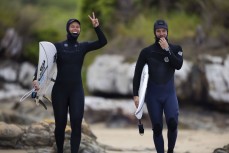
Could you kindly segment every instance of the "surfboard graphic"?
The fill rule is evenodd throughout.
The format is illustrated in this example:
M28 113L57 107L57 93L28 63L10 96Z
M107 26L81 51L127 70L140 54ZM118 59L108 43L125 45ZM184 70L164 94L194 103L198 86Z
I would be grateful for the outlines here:
M148 71L148 66L149 65L145 64L142 71L140 83L139 92L139 104L137 109L135 113L135 116L138 117L136 118L140 120L142 117L143 112L143 108L145 101L145 97L148 81L149 76Z
M51 42L44 41L40 42L39 43L39 58L37 70L37 81L38 79L40 89L36 92L35 89L33 89L24 95L20 100L21 103L23 101L32 94L32 96L35 100L37 104L41 104L47 109L44 103L43 102L43 98L45 98L49 100L51 102L50 98L51 100L50 87L51 89L54 83L51 81L55 80L56 74L57 73L56 66L56 59L57 55L56 54L57 52L55 46Z
M56 50L55 46L51 43L49 42L43 41L39 43L39 60L38 64L37 81L38 79L40 89L39 90L37 93L37 96L39 97L45 96L46 93L48 89L49 84L50 84L52 79L56 79L52 77L54 76L54 74L56 71Z

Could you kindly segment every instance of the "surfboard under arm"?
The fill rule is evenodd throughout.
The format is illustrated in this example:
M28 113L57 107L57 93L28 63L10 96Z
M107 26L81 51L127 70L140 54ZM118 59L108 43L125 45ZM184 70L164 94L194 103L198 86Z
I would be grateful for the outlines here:
M146 63L145 66L143 68L141 76L139 91L139 104L137 109L135 113L135 116L138 117L136 118L140 120L142 117L144 104L145 102L145 97L148 81L149 76L148 71L148 66Z

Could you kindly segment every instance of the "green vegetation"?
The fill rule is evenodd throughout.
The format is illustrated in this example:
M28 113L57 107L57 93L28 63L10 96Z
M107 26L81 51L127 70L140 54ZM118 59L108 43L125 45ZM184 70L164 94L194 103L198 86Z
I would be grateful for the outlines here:
M152 42L154 39L152 34L153 24L156 19L161 18L166 19L169 24L169 29L170 39L179 40L186 37L193 37L195 33L195 29L198 24L207 25L205 26L209 33L216 36L220 33L225 33L222 27L228 27L228 20L222 20L226 18L225 11L228 15L229 2L221 0L204 0L200 1L196 0L175 0L172 2L153 0L146 0L143 2L140 0L134 0L126 2L119 0L100 0L96 1L90 0L70 0L66 1L58 0L32 0L14 0L10 1L6 0L1 0L0 13L0 38L4 35L5 30L9 27L14 27L23 36L24 42L24 58L33 62L36 63L38 54L37 51L37 42L44 40L54 42L63 40L66 36L65 26L66 22L69 18L78 18L82 24L82 30L80 38L80 41L87 40L92 40L95 38L93 29L88 16L93 10L96 14L104 30L110 41L109 42L120 36L126 38L135 38L140 39L147 44ZM219 14L224 14L225 17L218 18ZM216 30L211 30L212 26L216 27ZM208 25L208 23L212 23L212 25Z
M90 14L94 11L99 20L108 39L108 45L100 51L90 53L86 56L83 71L83 79L85 82L86 72L86 68L98 54L105 53L113 53L124 54L127 58L128 61L134 61L137 55L136 51L138 51L142 46L150 44L154 41L153 28L153 24L156 19L165 19L169 25L169 40L183 40L183 38L193 38L195 34L197 25L202 25L207 35L217 37L223 36L224 42L229 42L229 19L229 1L221 0L175 0L171 1L161 0L133 0L129 1L115 0L100 0L96 1L90 0L67 0L69 1L57 0L1 0L0 11L0 38L2 38L7 28L11 27L15 28L19 35L23 37L23 58L36 64L37 64L38 54L38 42L43 40L54 42L61 41L66 38L66 34L65 27L66 23L69 18L78 18L81 22L81 34L78 41L91 40L97 39L88 16Z

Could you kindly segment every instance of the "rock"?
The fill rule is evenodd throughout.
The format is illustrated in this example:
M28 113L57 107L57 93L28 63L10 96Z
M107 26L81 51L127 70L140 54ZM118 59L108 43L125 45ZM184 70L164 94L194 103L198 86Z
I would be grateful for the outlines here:
M186 60L185 59L181 70L175 72L175 83L178 99L184 103L201 103L219 105L216 107L225 110L229 110L229 72L229 54L225 59L220 57L207 55L202 54L198 58L199 60L196 64ZM100 93L99 96L106 96L106 94L122 96L132 96L132 83L134 72L134 67L135 63L129 64L125 63L123 57L111 55L102 55L97 58L88 71L87 81L87 85L89 90L93 95L99 95L95 93Z
M3 100L12 99L20 97L26 93L27 91L28 93L28 91L22 88L19 84L15 83L16 84L12 83L6 83L2 86L4 87L0 90L0 98L1 102Z
M12 148L25 149L29 149L28 153L29 152L34 153L52 153L56 151L56 148L54 136L54 130L55 126L54 121L41 121L43 122L38 122L30 125L28 126L24 126L20 128L18 126L11 124L7 124L3 122L0 122L0 147L6 149ZM96 141L95 137L89 127L86 123L83 123L83 127L82 125L83 130L81 142L80 147L80 151L78 152L85 153L105 153L105 149ZM64 149L66 153L70 153L70 140L71 128L67 125L65 132L65 140ZM87 128L89 129L84 129ZM87 131L86 133L84 132Z
M32 83L31 83L33 79L35 71L35 67L31 64L27 62L25 62L21 64L19 72L19 76L18 80L19 82L22 86L22 87L31 89L32 87Z
M133 71L132 64L124 63L124 57L116 55L101 55L103 56L98 56L93 63L88 69L87 76L87 82L88 90L92 93L96 94L97 93L107 94L126 95L130 95L132 92L132 88L131 84L132 82L132 75Z
M229 104L229 61L229 55L227 56L225 60L224 60L220 57L215 57L208 55L201 57L202 62L203 60L207 61L205 65L204 66L204 70L206 77L207 81L208 93L208 98L209 102L216 103L225 103Z
M113 99L98 97L91 96L87 96L85 99L85 111L84 116L86 120L90 123L106 122L104 123L106 123L108 127L126 127L134 125L136 125L137 120L134 114L136 110L132 99L122 99L124 100L117 99ZM144 104L144 114L142 120L147 120L148 118L146 106Z
M176 90L177 96L182 100L186 100L187 97L190 97L190 93L192 92L192 88L190 88L190 84L192 84L192 82L188 82L188 80L191 81L187 78L190 78L191 72L192 74L193 66L194 64L192 62L185 60L183 61L183 65L181 69L177 71L175 71L175 77L174 81L175 79Z
M40 122L42 123L35 123L29 126L26 130L25 134L23 135L22 140L26 146L34 146L38 147L43 146L52 146L54 141L54 133L53 135L54 128L54 124L50 124L45 122Z
M3 122L0 122L0 147L2 147L17 148L18 146L18 142L23 134L23 130L17 126L12 124L7 124Z
M6 32L0 44L0 52L1 52L5 51L4 52L5 57L11 58L12 57L16 57L20 55L21 54L22 46L22 39L15 30L16 29L10 28L6 31Z
M0 74L0 80L2 80L5 82L11 83L9 82L15 83L17 81L17 77L18 65L17 63L10 60L4 60L6 61L1 61L0 68L1 69Z
M24 125L28 125L33 123L37 121L36 118L31 115L29 115L25 113L20 113L14 110L13 111L11 110L4 111L3 109L2 113L0 110L0 120L1 122L5 122L9 124L15 124Z

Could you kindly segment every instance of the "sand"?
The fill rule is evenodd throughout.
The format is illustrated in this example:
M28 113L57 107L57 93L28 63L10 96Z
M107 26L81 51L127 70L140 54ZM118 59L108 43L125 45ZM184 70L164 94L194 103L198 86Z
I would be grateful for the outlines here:
M138 129L131 128L121 129L123 128L117 129L113 129L105 128L104 125L92 125L91 127L94 134L98 137L97 140L100 143L115 147L130 150L121 153L133 153L137 152L146 153L156 153L152 139L152 129L145 129L145 132L143 136L139 136ZM229 132L221 132L201 130L179 130L178 137L175 150L175 153L213 153L214 149L223 147L224 145L229 144ZM163 133L165 144L165 150L167 145L166 128ZM106 151L109 153L117 153L120 151ZM132 151L129 149L139 149L139 151Z
M102 144L110 146L117 149L119 148L125 151L114 151L108 150L107 153L137 153L135 152L142 153L156 153L152 139L152 130L148 128L145 131L144 135L140 136L137 128L106 128L104 124L93 124L90 125L93 132L97 137L97 141ZM175 153L213 153L214 149L223 147L224 145L229 144L229 131L219 132L215 131L197 130L179 130L177 142L175 150ZM0 153L26 153L26 151L20 150L0 150ZM165 147L166 149L167 141L166 134L166 130L167 129L163 130L163 134L165 142Z

